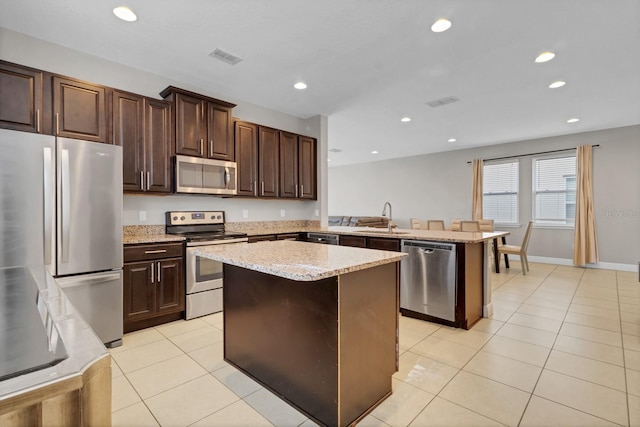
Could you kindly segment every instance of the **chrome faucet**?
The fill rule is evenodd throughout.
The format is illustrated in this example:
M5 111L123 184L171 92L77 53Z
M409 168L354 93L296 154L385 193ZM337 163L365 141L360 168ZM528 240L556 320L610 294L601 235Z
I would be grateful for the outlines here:
M386 201L383 207L382 216L386 216L387 208L388 205L389 209L389 213L388 228L388 232L391 232L394 226L392 223L392 208L390 203Z

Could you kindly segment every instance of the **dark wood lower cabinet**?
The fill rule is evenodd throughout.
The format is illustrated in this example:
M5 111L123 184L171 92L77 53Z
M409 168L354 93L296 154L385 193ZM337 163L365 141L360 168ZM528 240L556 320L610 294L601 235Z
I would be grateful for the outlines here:
M276 240L276 235L272 234L270 235L260 235L248 236L248 243L252 243L262 241L271 241Z
M339 245L344 246L357 247L391 251L395 251L399 252L401 250L400 245L400 240L391 238L383 238L362 236L340 235L339 238Z
M125 246L124 281L124 308L123 316L125 333L176 320L183 317L185 306L185 288L184 251L182 242L177 244L154 244Z

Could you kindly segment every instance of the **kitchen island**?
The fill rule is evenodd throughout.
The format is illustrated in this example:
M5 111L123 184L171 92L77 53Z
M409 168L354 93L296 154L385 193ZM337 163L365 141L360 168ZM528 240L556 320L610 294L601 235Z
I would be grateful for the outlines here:
M271 241L213 246L199 249L196 255L224 262L224 359L260 383L287 402L321 425L345 426L354 424L392 393L392 374L398 369L399 262L404 255L400 253L290 241Z

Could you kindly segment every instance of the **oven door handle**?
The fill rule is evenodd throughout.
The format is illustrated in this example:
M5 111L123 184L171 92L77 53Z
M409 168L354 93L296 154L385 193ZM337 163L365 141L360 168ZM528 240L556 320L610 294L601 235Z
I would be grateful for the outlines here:
M248 238L244 237L246 238L228 239L205 241L200 242L196 241L187 243L187 247L208 246L219 245L223 244L238 243L247 242Z

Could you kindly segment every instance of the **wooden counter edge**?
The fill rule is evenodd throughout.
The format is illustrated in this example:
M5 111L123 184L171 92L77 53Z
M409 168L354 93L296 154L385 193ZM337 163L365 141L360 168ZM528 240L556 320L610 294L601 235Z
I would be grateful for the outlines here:
M75 375L65 379L32 389L0 401L0 424L4 427L59 425L90 426L111 426L111 357L108 353L101 356Z

